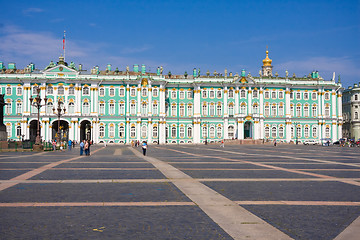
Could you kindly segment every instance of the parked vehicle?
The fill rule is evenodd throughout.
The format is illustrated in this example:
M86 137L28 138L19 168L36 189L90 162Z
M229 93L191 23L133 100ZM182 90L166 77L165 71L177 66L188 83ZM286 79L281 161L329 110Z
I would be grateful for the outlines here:
M306 140L302 143L305 145L317 145L318 143L318 141L313 139L310 139Z

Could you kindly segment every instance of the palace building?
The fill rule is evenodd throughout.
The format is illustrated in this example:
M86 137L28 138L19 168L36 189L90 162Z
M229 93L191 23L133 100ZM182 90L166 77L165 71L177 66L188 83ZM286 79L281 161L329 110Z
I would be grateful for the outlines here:
M345 91L344 89L343 100L343 116L344 120L343 131L343 137L356 140L360 139L360 83L358 84L354 84L353 86L349 86Z
M145 65L134 65L133 69L113 70L109 63L104 71L96 67L86 72L80 64L77 68L74 63L67 64L62 56L57 63L52 62L42 71L36 69L34 64L30 64L24 69L17 69L15 63L9 63L7 67L0 61L0 93L5 95L5 112L4 121L9 139L35 139L38 120L38 112L29 99L34 99L39 92L40 97L47 100L40 109L41 136L43 141L56 139L59 125L61 140L70 140L92 139L96 143L129 143L136 140L162 144L171 143L193 143L216 142L226 139L255 139L276 140L286 142L328 138L334 141L342 137L342 86L333 79L325 80L315 71L304 77L289 76L288 72L281 78L278 73L273 74L272 62L267 52L258 76L254 76L242 70L240 75L226 72L222 74L216 72L201 74L199 69L194 69L192 74L175 75L163 73L162 67L157 68L156 72L148 72ZM59 117L56 113L59 105L67 111Z

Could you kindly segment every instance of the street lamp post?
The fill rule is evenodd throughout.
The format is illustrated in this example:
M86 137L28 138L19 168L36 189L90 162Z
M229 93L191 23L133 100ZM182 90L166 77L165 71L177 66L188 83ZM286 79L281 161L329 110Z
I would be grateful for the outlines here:
M37 114L37 134L34 147L33 149L36 151L40 151L43 150L43 145L41 144L40 127L40 109L42 106L46 106L47 101L48 99L46 96L42 99L41 100L40 93L40 88L38 87L36 88L37 94L35 98L32 97L32 96L29 98L30 102L30 104L36 108L37 108L38 113ZM44 100L44 104L43 105L41 104L42 100Z
M60 144L60 118L64 113L65 115L66 110L64 106L63 108L61 105L63 102L60 100L59 99L57 109L55 109L55 107L52 109L54 114L56 114L58 118L58 122L57 137L57 144Z

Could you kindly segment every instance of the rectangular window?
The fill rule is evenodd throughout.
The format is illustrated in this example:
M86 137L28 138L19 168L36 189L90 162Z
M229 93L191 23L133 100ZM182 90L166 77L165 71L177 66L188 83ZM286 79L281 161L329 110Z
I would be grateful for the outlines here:
M158 95L158 89L157 88L153 88L152 93L153 91L153 97L157 97Z
M207 105L204 104L202 107L202 115L204 116L208 115L207 112Z
M171 93L171 98L176 99L177 97L176 89L175 91L174 89Z
M210 113L209 114L210 116L214 116L215 114L215 105L210 105L209 110Z
M104 115L105 113L105 104L104 103L100 103L99 108L99 113L100 115Z
M188 99L192 99L193 97L193 91L192 90L188 90L187 93L187 97Z
M279 105L278 114L278 115L282 117L283 115L284 117L284 106L283 105Z
M276 91L272 91L271 95L272 93L272 99L276 99Z
M255 90L253 92L253 98L258 98L258 92L259 91Z
M114 115L115 113L115 104L114 103L110 103L109 106L109 113L110 115Z
M312 100L317 100L317 93L316 92L312 92Z
M179 95L180 99L184 99L185 97L185 92L184 91L180 91Z
M304 100L308 100L309 98L309 93L308 92L304 92L304 97L303 95L304 99Z
M187 107L187 112L188 116L192 116L193 114L193 108L191 104L190 103Z
M179 115L182 117L185 116L185 106L184 105L180 105L179 111Z
M131 88L130 93L130 94L132 97L136 96L136 89L135 88Z
M125 88L120 88L119 90L119 94L121 97L125 96Z
M264 114L267 118L270 114L270 106L265 106L264 110Z
M284 97L284 92L283 91L279 91L279 99L283 99Z
M207 98L207 92L204 88L204 90L202 90L202 98Z
M153 115L157 115L158 113L158 106L155 102L153 105L152 112Z
M120 115L125 115L125 103L120 103L119 106L119 111Z

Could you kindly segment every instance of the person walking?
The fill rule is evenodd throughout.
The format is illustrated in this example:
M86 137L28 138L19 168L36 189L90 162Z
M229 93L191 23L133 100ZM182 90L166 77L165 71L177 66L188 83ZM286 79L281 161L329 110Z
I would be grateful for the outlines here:
M224 140L222 140L221 143L220 147L223 147L224 149Z
M84 144L85 146L84 141L86 140L82 141L81 141L79 145L80 147L80 156L82 156L84 151Z
M85 141L84 147L85 155L88 156L89 156L89 141Z
M56 151L56 141L54 139L52 142L53 151Z
M72 141L70 139L68 142L68 150L71 151L72 147Z
M276 146L277 145L277 141L275 140L274 139L273 145Z
M144 141L142 145L143 154L145 157L146 153L147 147L148 146L146 141Z

